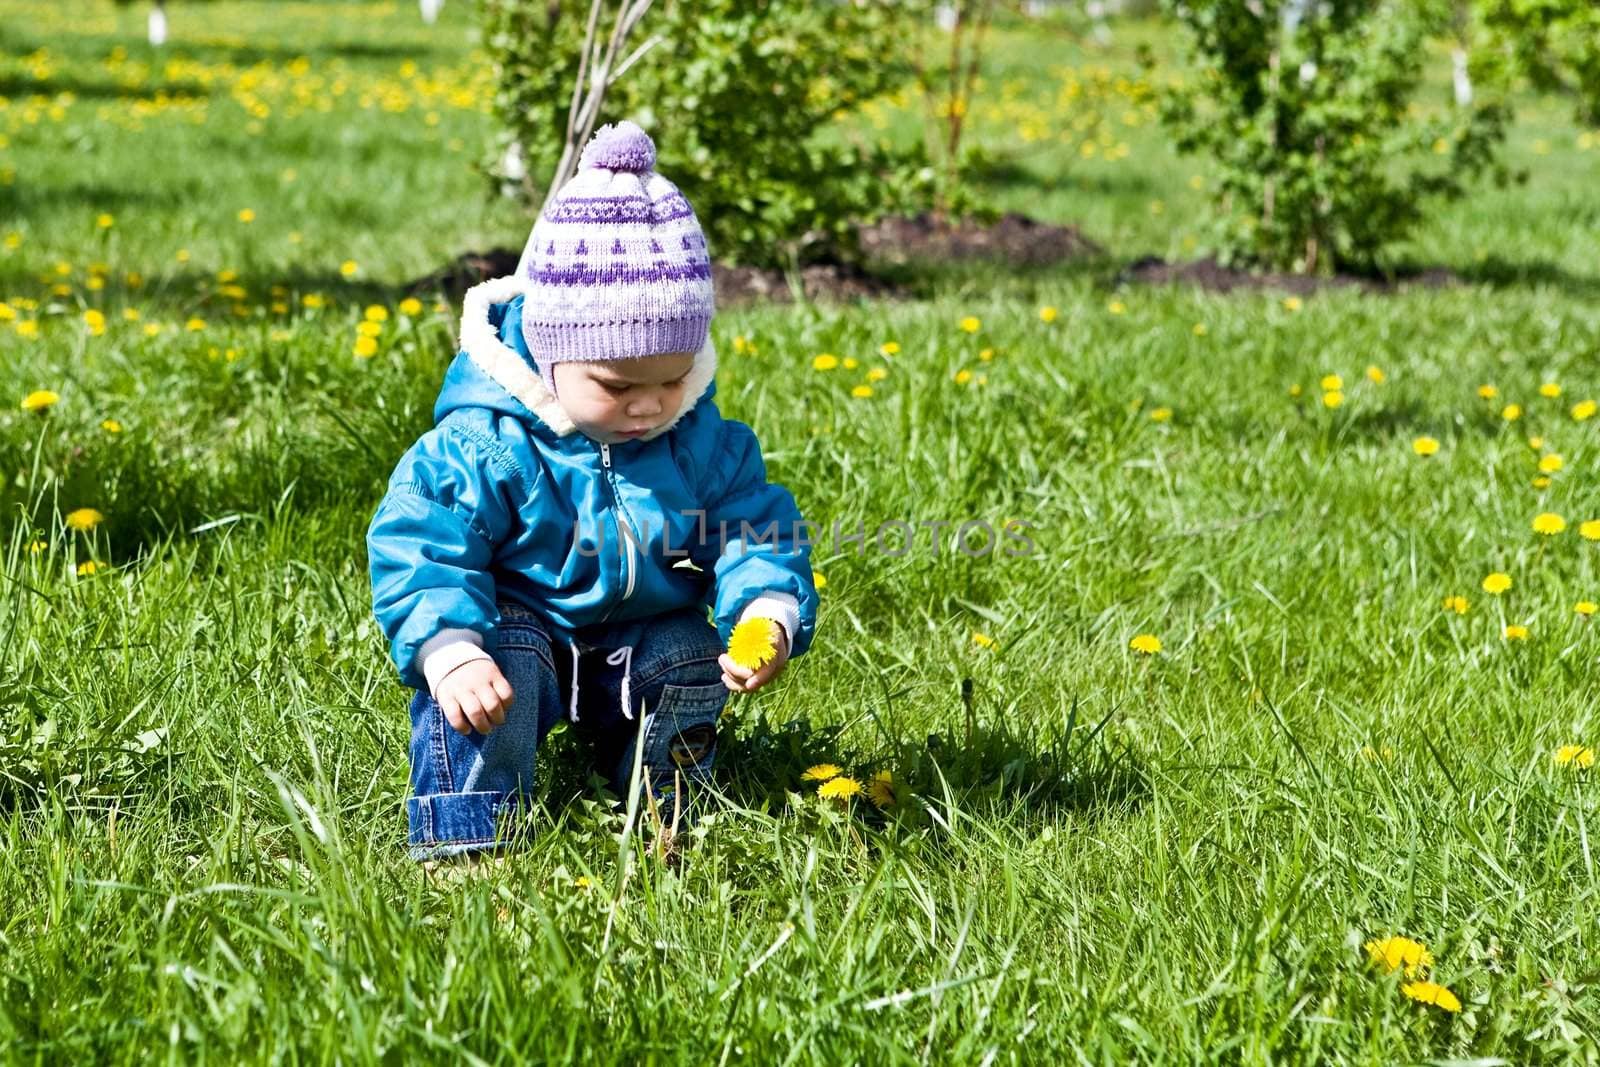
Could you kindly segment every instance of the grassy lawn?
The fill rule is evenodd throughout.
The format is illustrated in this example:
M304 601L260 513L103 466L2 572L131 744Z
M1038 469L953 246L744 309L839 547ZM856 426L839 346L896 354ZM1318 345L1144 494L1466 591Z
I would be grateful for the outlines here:
M410 3L175 3L166 51L143 44L143 8L0 0L0 596L0 1046L12 1060L382 1059L745 1062L1526 1062L1600 1059L1595 770L1566 746L1599 746L1600 584L1600 421L1583 402L1600 398L1600 140L1573 128L1561 101L1523 99L1509 148L1530 181L1441 211L1400 255L1466 277L1456 289L1305 298L1115 287L1118 266L1143 253L1189 258L1203 248L1205 165L1173 156L1138 101L1136 44L1174 47L1158 26L1129 25L1104 49L1035 26L1003 29L976 134L1000 159L983 189L1000 206L1083 227L1111 256L1048 271L928 271L911 302L719 312L719 405L760 433L770 471L822 528L918 524L911 551L893 557L824 538L812 558L825 580L817 645L773 689L729 703L719 781L728 798L676 871L657 864L572 768L572 741L554 737L540 790L549 828L503 871L453 890L427 884L404 856L407 704L370 611L363 533L395 460L428 424L459 309L402 302L401 285L464 251L521 244L530 220L484 190L490 83L464 1L427 29ZM1412 1001L1362 946L1393 934L1424 942L1459 1014ZM964 556L922 523L1027 522L1034 554ZM894 804L824 802L801 773L821 761L895 780ZM914 101L861 117L888 137L911 135ZM373 357L353 351L368 306L387 311ZM39 413L20 407L38 389L60 397ZM80 532L65 517L87 507L103 517Z

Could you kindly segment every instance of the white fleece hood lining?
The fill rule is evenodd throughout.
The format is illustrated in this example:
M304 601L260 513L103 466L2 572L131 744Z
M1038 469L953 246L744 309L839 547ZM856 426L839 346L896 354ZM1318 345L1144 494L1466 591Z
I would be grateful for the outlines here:
M477 367L524 405L560 437L576 432L576 426L557 397L549 389L535 367L500 339L499 332L488 319L491 305L508 302L525 291L517 276L505 276L485 281L469 289L464 297L460 333L461 347ZM693 408L714 378L717 358L710 335L696 354L683 391L679 409L667 423L641 436L638 440L648 440L667 432Z

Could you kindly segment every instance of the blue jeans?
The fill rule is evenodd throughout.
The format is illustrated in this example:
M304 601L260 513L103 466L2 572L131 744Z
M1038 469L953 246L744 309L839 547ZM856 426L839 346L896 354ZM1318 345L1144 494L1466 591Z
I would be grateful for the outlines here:
M681 791L691 794L678 817L680 830L692 816L693 793L709 784L715 749L717 721L728 695L717 659L723 650L719 636L701 608L689 608L649 618L560 631L522 606L502 602L496 662L515 693L504 723L487 733L458 734L431 695L420 690L411 702L411 795L407 802L409 856L416 861L508 846L515 833L526 829L534 782L536 752L555 723L565 717L594 748L596 767L616 793L624 795L631 777L636 740L643 730L642 777L658 800L664 822L671 824Z

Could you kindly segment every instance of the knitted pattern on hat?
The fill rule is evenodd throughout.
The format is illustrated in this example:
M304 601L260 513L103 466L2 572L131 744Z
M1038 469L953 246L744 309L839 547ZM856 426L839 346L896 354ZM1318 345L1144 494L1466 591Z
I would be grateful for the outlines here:
M533 227L527 259L522 327L525 341L547 386L555 393L552 365L569 360L596 361L699 351L706 341L714 308L710 261L704 235L688 202L674 184L654 171L655 147L648 135L634 123L625 121L599 129L581 155L579 171L548 204Z

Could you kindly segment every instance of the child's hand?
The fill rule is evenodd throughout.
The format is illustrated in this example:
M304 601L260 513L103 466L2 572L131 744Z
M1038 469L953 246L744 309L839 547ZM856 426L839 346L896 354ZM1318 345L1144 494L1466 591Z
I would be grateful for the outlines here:
M725 652L718 658L723 671L722 681L733 692L755 692L775 679L783 670L789 655L789 642L784 628L776 622L770 622L775 634L773 643L776 651L774 658L755 671L741 665Z
M439 683L435 698L440 705L449 724L460 734L467 735L475 728L482 734L487 734L495 727L504 723L514 695L511 687L492 659L470 660L448 673Z

